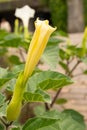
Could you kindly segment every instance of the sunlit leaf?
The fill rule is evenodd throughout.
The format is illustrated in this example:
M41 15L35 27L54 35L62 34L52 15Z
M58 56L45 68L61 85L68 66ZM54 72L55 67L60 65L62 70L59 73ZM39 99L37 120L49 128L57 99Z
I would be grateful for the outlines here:
M46 102L51 103L51 100L49 95L45 92L40 89L37 90L37 91L33 93L27 92L24 93L24 98L26 101L33 102Z
M17 64L21 64L20 58L19 57L15 55L11 55L9 58L9 60L11 63L16 65Z
M63 87L72 83L72 80L68 77L58 72L52 71L42 71L44 72L37 73L33 75L33 76L29 78L28 82L27 86L28 84L28 87L29 91L33 92L37 90L39 88L43 89L44 90L52 89L53 88L59 88Z
M80 122L72 117L73 116L66 113L62 112L64 113L59 112L55 110L54 110L52 111L47 112L42 115L32 119L28 120L23 127L23 130L30 130L28 129L35 130L85 130L85 126L82 121L80 124ZM80 116L78 115L77 115L78 117ZM75 114L74 112L73 114Z
M47 46L42 56L42 60L47 64L48 64L51 69L53 69L57 66L58 62L58 44L54 45L51 45Z
M0 117L5 117L6 115L7 103L6 101L3 105L3 106L0 107Z

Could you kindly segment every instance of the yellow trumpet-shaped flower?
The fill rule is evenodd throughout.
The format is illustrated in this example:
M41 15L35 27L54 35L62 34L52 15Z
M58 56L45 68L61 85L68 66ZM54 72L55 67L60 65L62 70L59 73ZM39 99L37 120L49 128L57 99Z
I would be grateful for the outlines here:
M46 46L48 40L52 32L55 31L56 28L51 27L48 22L47 20L43 21L41 21L37 19L35 23L35 27L36 29L34 35L30 44L29 50L28 53L26 62L24 72L21 73L18 78L16 82L16 84L14 90L13 96L10 103L7 108L7 119L10 121L16 120L18 117L20 113L21 109L23 94L25 90L26 83L28 79L31 75L33 71L41 56Z
M51 27L49 24L48 20L42 21L38 19L37 19L35 23L35 27L36 29L30 45L28 53L26 62L24 72L24 80L26 81L28 78L32 73L42 54L45 48L49 38L52 33L53 32L54 32L56 28Z

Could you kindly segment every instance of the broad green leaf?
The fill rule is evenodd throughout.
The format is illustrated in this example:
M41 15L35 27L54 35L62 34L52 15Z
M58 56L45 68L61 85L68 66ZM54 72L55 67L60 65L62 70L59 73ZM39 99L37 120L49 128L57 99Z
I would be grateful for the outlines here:
M16 48L20 46L23 46L24 48L28 48L30 41L26 41L24 40L22 35L16 35L13 33L11 33L7 35L3 37L3 38L0 42L0 46L3 47L16 47Z
M21 128L19 127L13 126L15 127L10 129L12 130L21 130Z
M72 118L81 124L83 124L84 128L85 126L84 119L83 115L82 115L78 112L72 109L67 109L62 112L72 116Z
M54 44L55 46L55 44L59 44L65 41L56 37L51 36L48 42L47 46L50 45Z
M7 31L3 30L0 29L0 41L4 39L4 37L8 35L9 33Z
M47 112L46 112L41 115L37 116L41 118L48 119L58 120L62 119L62 113L56 110L52 110Z
M73 116L66 113L59 112L56 110L54 110L52 111L47 112L42 115L32 119L28 120L23 127L23 130L30 130L28 129L35 130L85 130L85 126L84 126L82 121L80 124L80 122L72 117ZM74 112L73 114L75 114ZM77 116L79 116L78 114Z
M0 87L10 79L7 77L8 71L7 73L7 69L4 69L0 67Z
M2 106L3 105L5 100L5 96L1 93L0 94L0 106Z
M21 65L15 65L12 69L12 71L15 75L15 73L19 73L24 70L24 66L26 65L22 64L19 64Z
M24 130L30 130L28 129L33 130L39 130L41 128L54 124L56 122L56 118L55 120L53 119L37 118L34 118L30 120L26 123L25 124L23 128L21 129ZM44 130L45 130L45 129L44 128ZM58 130L58 129L57 128L57 130Z
M6 89L9 94L12 94L14 89L14 87L16 83L16 78L15 78L11 79L11 80L7 82L6 87L7 85Z
M34 108L34 113L37 117L38 116L42 114L45 113L46 110L45 105L46 104L41 104L35 107Z
M16 65L17 64L21 64L20 58L19 57L15 55L11 55L8 59L11 63Z
M65 60L70 58L70 57L66 52L65 50L61 49L59 49L59 55L62 60Z
M42 71L44 72L37 73L33 75L33 76L29 78L28 83L27 83L29 91L33 92L37 90L39 88L43 89L41 90L46 90L56 88L60 88L66 86L64 85L68 85L72 83L72 80L68 77L63 74L59 73L60 72L50 71Z
M5 130L5 128L3 124L1 122L0 124L0 130Z
M57 66L58 62L58 44L53 44L48 46L47 46L42 56L42 60L47 64L48 64L51 69L53 69Z
M68 37L68 34L66 32L59 30L61 31L56 31L51 35L57 36L61 36Z
M6 101L1 108L0 106L0 117L5 117L6 115L7 103Z
M11 73L8 73L4 75L3 76L2 78L0 74L0 87L1 87L7 82L13 78L17 76ZM1 67L0 69L1 71Z
M21 65L14 67L12 71L10 71L7 69L1 68L0 66L0 87L1 87L7 82L12 79L17 77L20 72L24 70L23 69L24 65Z
M27 92L24 93L24 98L26 101L33 102L46 102L51 103L51 100L49 95L45 92L40 89L39 89L33 93Z
M66 71L69 72L69 67L68 69L67 64L63 63L65 62L59 61L60 66Z

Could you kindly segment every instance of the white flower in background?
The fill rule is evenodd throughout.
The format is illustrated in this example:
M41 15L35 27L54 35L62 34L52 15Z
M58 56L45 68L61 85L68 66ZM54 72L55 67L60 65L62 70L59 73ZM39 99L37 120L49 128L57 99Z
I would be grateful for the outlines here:
M17 8L15 12L15 16L21 19L25 28L26 26L28 29L28 24L31 17L34 17L35 10L31 8L27 5L25 5L25 6L21 8Z

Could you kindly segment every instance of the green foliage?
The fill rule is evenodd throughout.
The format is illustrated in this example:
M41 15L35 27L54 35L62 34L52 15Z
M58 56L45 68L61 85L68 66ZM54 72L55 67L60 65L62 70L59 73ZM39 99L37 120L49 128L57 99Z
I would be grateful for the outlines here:
M7 33L6 31L0 30L0 36L1 34L0 43L0 47L13 47L17 48L20 47L20 46L25 48L26 50L28 48L30 41L31 40L26 41L28 40L25 40L22 34L18 35L17 35L13 33Z
M73 83L71 79L68 77L58 72L52 71L42 71L44 72L37 73L30 77L28 81L28 87L29 91L34 92L38 89L36 88L39 88L43 90L46 90L50 89L54 88L52 89L57 88L61 88L65 86L66 85Z
M59 42L59 40L54 39L54 43L53 43L53 41L52 42L53 44L51 44L51 40L49 42L48 46L46 48L42 56L42 60L44 63L47 63L50 66L51 69L54 69L57 65L58 64L58 42ZM56 42L55 42L56 41ZM55 45L54 44L55 44Z
M8 58L10 62L14 65L15 64L16 65L17 64L21 64L20 58L19 57L15 55L12 55Z
M3 124L0 123L0 130L4 130L6 128L4 128Z
M24 99L29 102L44 102L51 103L51 99L49 95L47 93L40 89L39 89L33 93L27 92L24 93Z
M85 126L83 122L83 117L78 113L73 111L73 115L69 113L70 114L66 114L66 112L62 112L62 113L55 110L47 112L42 115L32 119L28 120L23 127L23 130L30 130L28 129L37 130L50 130L48 129L53 130L65 130L63 129L68 130L75 130L73 129L78 130L85 130ZM72 117L75 116L76 113L77 117L78 115L79 121L75 118Z
M1 93L0 94L0 106L2 106L3 105L5 100L5 96Z
M53 25L57 26L57 29L60 30L67 31L67 5L66 0L54 0L56 1L52 0L49 0L49 4L48 5L50 9L51 15L51 17Z
M59 91L62 88L73 83L71 78L69 78L74 76L73 73L75 69L78 65L80 63L87 63L87 48L86 44L87 40L87 33L85 33L82 42L81 46L75 45L74 45L70 42L68 42L64 43L64 40L59 40L58 35L62 34L63 36L67 36L65 33L61 32L61 33L57 31L53 36L49 39L48 44L42 56L41 61L43 61L43 63L48 64L50 69L46 71L45 71L38 69L38 64L37 67L29 78L27 84L26 82L26 87L27 87L24 93L23 94L23 98L22 100L24 105L27 102L41 102L47 104L50 110L52 101L50 96L48 92L49 89L54 89ZM27 121L23 126L23 130L52 130L81 130L85 130L85 126L83 116L77 112L73 110L64 110L63 112L59 112L55 110L44 113L45 112L45 108L44 106L43 108L44 104L41 109L40 106L36 111L36 117ZM6 68L0 68L0 89L5 88L7 96L1 93L0 94L0 118L5 120L5 122L6 122L8 126L9 124L6 117L6 111L9 100L10 100L13 93L15 84L19 74L22 72L23 73L24 68L25 64L21 64L20 59L16 55L12 55L9 59L13 64L12 68L9 69L9 67L5 69ZM23 35L16 35L13 33L8 33L4 31L0 31L1 36L0 39L0 55L5 55L3 54L7 53L7 48L11 47L14 48L19 49L19 47L23 47L26 51L27 50L31 39L24 40ZM57 64L61 66L64 70L66 75L63 74L52 70L56 68ZM56 100L55 103L60 104L66 103L67 101L68 100L62 98ZM19 130L21 129L20 125L14 124L14 121L13 123L12 130ZM75 64L71 69L70 66L69 66L75 58L76 62ZM82 74L87 74L87 69L82 71ZM63 46L60 45L61 41L63 44ZM61 1L62 5L64 1ZM17 64L21 65L13 66ZM20 83L20 81L17 87L17 89ZM7 95L8 96L10 97L8 99ZM55 2L54 2L54 3L58 4ZM60 6L60 5L61 4L57 5ZM52 2L51 0L49 1ZM59 0L57 1L60 2Z

